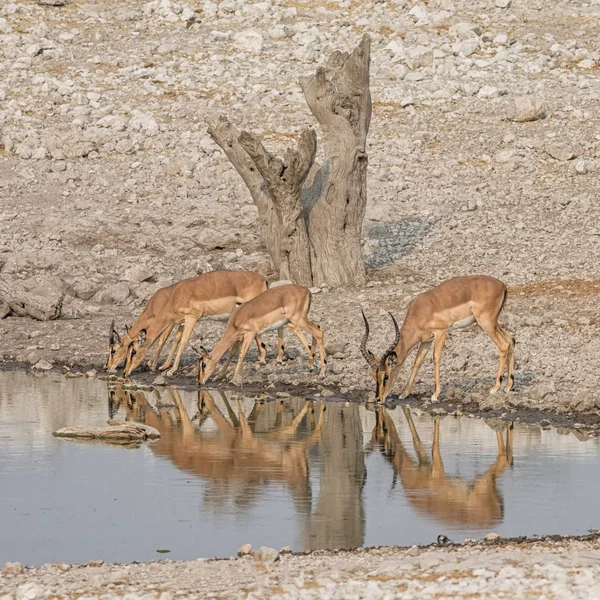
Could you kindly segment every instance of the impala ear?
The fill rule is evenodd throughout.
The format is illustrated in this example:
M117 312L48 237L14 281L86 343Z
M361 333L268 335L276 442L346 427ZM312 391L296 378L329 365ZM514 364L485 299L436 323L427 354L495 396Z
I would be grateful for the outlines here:
M142 329L138 334L138 340L139 344L143 346L145 343L147 338L146 333L146 329Z
M397 356L395 352L391 352L385 359L385 364L386 368L391 369L396 366L397 362Z
M197 353L200 358L204 358L208 356L208 352L206 350L203 346L198 347L200 348L192 347L195 352Z

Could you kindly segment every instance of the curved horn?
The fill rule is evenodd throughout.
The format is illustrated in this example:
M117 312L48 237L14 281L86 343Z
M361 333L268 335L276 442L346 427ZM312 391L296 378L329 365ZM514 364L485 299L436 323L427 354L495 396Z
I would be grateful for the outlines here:
M112 344L114 343L115 323L114 319L113 319L110 326L109 337L109 343Z
M394 351L400 340L400 328L393 314L388 311L388 315L389 314L394 324L395 330L395 339L393 343L387 351L382 355L380 364L382 369L385 365L385 361L390 354Z
M365 326L365 333L362 339L360 347L361 352L363 356L369 365L373 368L377 368L376 362L372 353L367 350L366 345L369 335L369 326L368 321L363 310L361 308L361 312L364 320Z

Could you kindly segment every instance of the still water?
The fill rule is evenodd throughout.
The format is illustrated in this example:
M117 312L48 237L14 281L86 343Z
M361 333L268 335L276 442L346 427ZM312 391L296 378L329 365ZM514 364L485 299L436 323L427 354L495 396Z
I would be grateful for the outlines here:
M581 440L572 433L515 425L511 431L499 422L453 417L438 419L404 408L370 410L359 404L309 402L297 397L269 401L228 392L194 392L168 389L157 392L129 392L101 381L0 371L0 564L13 560L32 565L59 561L81 563L91 559L119 562L230 556L244 543L301 550L395 544L402 545L432 543L441 532L455 541L481 537L492 530L504 536L557 533L581 534L600 526L600 455L598 438ZM57 439L51 433L62 426L102 425L110 418L143 421L163 433L159 440L132 448Z

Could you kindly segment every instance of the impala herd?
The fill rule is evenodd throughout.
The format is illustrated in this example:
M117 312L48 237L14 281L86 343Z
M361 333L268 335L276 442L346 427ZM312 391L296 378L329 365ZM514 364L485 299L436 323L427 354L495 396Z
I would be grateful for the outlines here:
M227 321L226 330L211 352L194 348L199 357L198 368L198 383L203 386L214 372L220 359L229 350L228 356L217 377L224 378L231 360L238 352L238 360L232 380L237 385L242 384L241 367L252 341L256 340L260 364L265 362L266 350L261 333L274 329L278 331L278 363L285 359L283 328L287 327L297 336L309 356L309 369L313 368L317 345L320 353L320 377L325 375L327 366L323 331L308 318L311 302L311 292L305 287L287 282L276 282L269 287L265 278L260 273L240 271L214 271L159 289L150 299L140 317L122 336L116 331L113 320L110 327L109 351L106 367L112 373L125 361L124 375L129 376L154 346L154 352L147 365L153 370L157 368L160 352L174 329L175 334L169 356L159 368L172 376L178 368L184 350L198 320L207 318ZM432 289L417 295L410 304L401 328L390 312L396 333L395 340L383 354L377 355L367 349L369 323L363 311L365 332L360 345L361 352L371 369L376 385L376 401L381 404L389 394L408 355L417 346L413 368L401 397L409 397L419 369L431 345L433 349L435 384L432 400L436 402L440 393L440 359L448 331L477 323L499 348L500 356L496 379L491 394L500 389L504 372L507 367L506 391L511 390L514 383L514 338L497 323L507 296L507 288L500 280L487 276L464 276L451 279ZM303 331L313 336L310 347Z

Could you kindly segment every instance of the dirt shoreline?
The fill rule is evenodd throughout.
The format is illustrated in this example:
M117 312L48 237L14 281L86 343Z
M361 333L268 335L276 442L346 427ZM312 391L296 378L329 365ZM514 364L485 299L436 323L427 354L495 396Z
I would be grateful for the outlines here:
M538 597L542 594L547 598L595 598L600 586L600 536L595 533L581 536L544 536L536 538L515 538L457 544L404 547L373 547L350 550L320 550L304 553L294 553L265 548L255 550L240 558L218 559L198 559L194 561L153 561L148 563L108 564L93 559L85 565L50 564L39 567L23 567L17 563L6 563L0 574L0 590L3 600L20 599L97 597L103 599L136 598L169 600L172 596L190 598L391 598L497 598Z

